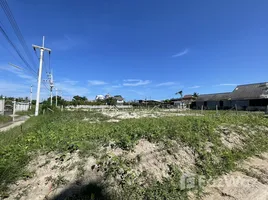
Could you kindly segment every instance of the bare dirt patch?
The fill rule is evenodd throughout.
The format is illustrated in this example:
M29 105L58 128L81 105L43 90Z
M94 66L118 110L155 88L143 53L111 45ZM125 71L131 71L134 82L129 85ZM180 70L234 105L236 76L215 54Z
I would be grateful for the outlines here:
M237 148L242 148L245 143L243 142L245 141L247 137L244 135L240 133L238 133L234 128L236 127L230 127L226 126L222 125L224 126L219 126L216 131L216 132L220 132L221 136L221 140L224 145L228 148L230 149Z
M14 199L29 200L36 199L34 200L43 199L50 199L72 185L80 185L84 182L96 181L100 179L101 173L91 169L92 165L96 165L96 161L93 157L89 157L83 160L80 159L77 153L68 154L59 156L54 153L51 153L37 156L28 166L28 169L31 175L30 177L24 180L19 180L14 184L10 186L10 195L7 199L13 200Z
M201 199L208 200L212 200L216 199L221 200L252 200L250 199L259 200L268 200L268 184L267 180L268 176L268 153L264 153L259 156L256 156L248 159L241 164L241 171L232 172L222 176L215 180L210 184L206 186L205 190L205 194Z
M182 113L177 110L171 110L173 111L167 110L160 110L162 111L154 110L141 110L137 111L104 111L101 113L112 118L121 119L126 119L139 118L143 118L147 117L151 118L155 118L167 116L202 116L202 115L191 113Z
M170 145L167 149L163 143L152 143L144 139L140 139L134 149L130 152L120 152L116 148L114 154L118 154L124 156L128 161L134 160L135 165L133 167L134 172L138 176L142 174L147 178L149 177L154 178L160 181L164 178L169 178L170 176L169 171L170 173L170 168L174 165L178 167L181 171L186 173L193 172L195 168L195 157L192 150L188 146L183 146L175 141L170 141Z

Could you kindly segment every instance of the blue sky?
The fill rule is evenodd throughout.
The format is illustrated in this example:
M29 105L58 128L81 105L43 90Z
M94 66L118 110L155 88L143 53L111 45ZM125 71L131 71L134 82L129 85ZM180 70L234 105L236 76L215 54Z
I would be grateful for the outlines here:
M222 92L233 90L236 84L241 84L267 81L268 65L268 14L267 10L268 1L264 0L216 0L206 0L202 1L192 0L137 0L133 1L121 0L76 1L64 0L48 0L44 1L28 0L8 0L9 5L32 54L38 68L38 60L31 47L32 44L41 45L42 35L46 36L45 46L52 49L51 62L56 86L62 90L63 96L67 99L75 95L81 95L93 99L96 95L109 93L113 95L120 94L128 100L149 98L154 99L163 99L175 97L176 91L183 90L183 94ZM36 81L30 74L8 66L8 62L23 66L15 52L0 34L0 93L5 95L24 96L29 96L30 85L34 83L34 98L36 89ZM0 20L12 41L20 47L17 39L1 8L0 13ZM46 98L48 94L47 88L42 87L42 98ZM45 62L48 69L48 54L45 54ZM43 79L47 78L44 67Z

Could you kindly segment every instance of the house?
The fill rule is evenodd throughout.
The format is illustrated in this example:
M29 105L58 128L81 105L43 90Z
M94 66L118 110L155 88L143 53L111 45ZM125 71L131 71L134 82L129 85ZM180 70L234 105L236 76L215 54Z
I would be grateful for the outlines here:
M161 101L157 100L138 100L139 104L148 105L160 105L161 103Z
M104 99L108 99L112 97L111 96L109 93L105 95Z
M181 98L171 99L171 102L173 102L173 104L175 107L184 108L190 107L191 104L194 100L195 102L196 97L192 96L194 95L189 94L187 95L185 95Z
M122 105L124 102L124 98L120 95L116 95L112 98L116 100L116 104Z
M197 108L201 108L203 106L204 109L214 109L216 108L216 104L219 109L230 108L231 106L229 102L230 96L230 92L226 92L228 93L223 93L207 94L199 95L196 99L196 106Z
M102 95L96 95L95 100L104 100L104 96Z
M231 92L224 93L210 94L199 95L197 99L196 100L196 107L201 109L202 105L204 109L215 109L216 105L220 109L229 109L237 107L237 109L242 110L265 110L268 104L268 82L263 82L265 83L255 83L251 84L239 85Z

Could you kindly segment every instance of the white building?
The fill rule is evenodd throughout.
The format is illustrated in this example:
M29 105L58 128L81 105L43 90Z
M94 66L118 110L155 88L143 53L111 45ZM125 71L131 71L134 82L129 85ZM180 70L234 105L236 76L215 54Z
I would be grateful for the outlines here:
M95 98L95 100L104 100L104 96L102 95L97 95Z

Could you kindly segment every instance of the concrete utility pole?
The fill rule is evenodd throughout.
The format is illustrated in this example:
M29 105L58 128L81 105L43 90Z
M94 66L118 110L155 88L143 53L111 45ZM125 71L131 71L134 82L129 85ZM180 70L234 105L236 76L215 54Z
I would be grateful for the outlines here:
M31 109L32 103L32 86L31 84L30 95L30 104L29 108Z
M43 59L43 55L44 51L48 51L50 54L51 50L52 49L45 48L44 45L45 38L43 35L43 41L42 46L32 45L35 50L36 48L40 49L40 62L39 66L38 81L37 92L36 105L35 112L35 116L38 116L39 109L40 93L41 82L42 74L42 69Z
M57 106L57 87L56 89L56 108Z
M13 117L15 115L16 111L16 99L14 99L13 104Z
M53 78L52 71L49 75L50 91L50 103L52 107L52 91L54 86L53 83Z

